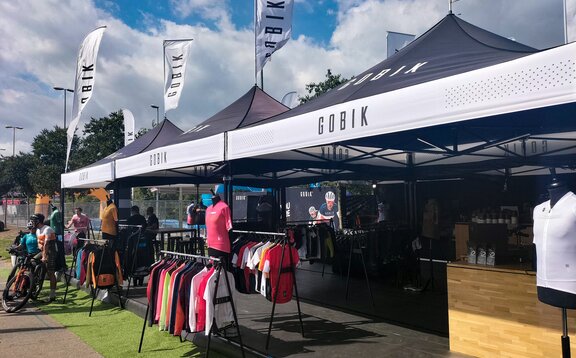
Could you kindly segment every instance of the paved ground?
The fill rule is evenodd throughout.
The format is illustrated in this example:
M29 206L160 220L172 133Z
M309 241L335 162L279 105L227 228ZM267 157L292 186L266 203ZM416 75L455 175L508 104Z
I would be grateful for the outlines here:
M447 338L437 335L410 329L391 324L380 318L352 313L311 303L301 302L301 308L304 325L304 336L300 332L296 302L276 306L276 310L269 349L265 348L272 304L259 295L248 295L236 294L235 298L241 329L243 343L257 355L247 354L247 356L300 357L308 358L317 357L348 357L360 354L367 357L408 357L453 358L465 356L450 352ZM0 357L36 357L40 354L38 350L28 353L21 348L42 346L41 353L42 357L66 357L82 352L83 358L101 356L77 337L35 307L30 306L23 311L13 314L0 313ZM130 299L127 303L126 308L143 317L146 307L144 286L130 289ZM212 348L229 357L240 357L239 350L231 344L215 338ZM336 299L329 288L330 284L321 289L326 294L320 299L327 299L326 303L334 303ZM202 334L191 338L200 348L206 345L206 339ZM322 278L312 279L301 271L299 280L313 281L321 287ZM403 310L415 303L408 300L405 304L395 308ZM143 351L154 349L144 342ZM161 352L159 356L170 357L170 352ZM302 291L308 291L302 281ZM5 261L0 260L0 265L8 265ZM359 301L366 301L366 297L362 297ZM353 284L361 285L361 280ZM326 278L324 282L329 283L330 279ZM376 295L376 301L382 299Z
M353 356L407 358L417 357L426 358L447 358L468 357L450 351L447 337L399 326L381 317L356 313L332 307L344 299L345 283L341 278L332 278L328 274L323 280L319 273L298 271L298 280L303 292L312 293L313 282L322 294L316 293L316 302L309 301L301 302L304 336L300 332L297 306L295 301L277 306L272 328L269 350L265 348L272 307L272 304L260 295L235 294L234 298L238 313L243 343L261 356L310 358L317 357L349 357ZM425 311L440 309L433 304L425 309L413 305L435 302L437 298L420 295L413 298L410 294L406 294L402 303L397 297L393 301L375 292L376 303L381 305L388 302L395 305L387 306L389 311L398 310L400 315L413 316L419 314L421 320L437 320L439 315L433 314L423 315ZM130 289L130 298L127 308L143 317L146 309L145 291L143 287ZM217 340L214 349L227 356L240 357L239 349L227 343ZM354 309L355 303L370 307L369 299L364 295L356 293L351 295L349 308ZM206 344L204 335L196 335L192 342L203 348ZM355 279L353 285L363 289L364 281ZM144 350L149 349L144 343ZM438 295L432 292L427 295Z
M68 330L32 304L27 304L23 309L15 313L7 313L0 309L0 357L31 357L56 358L74 356L81 354L83 358L102 357L74 334ZM0 268L9 268L11 263L0 259ZM6 282L0 281L0 289L4 288Z

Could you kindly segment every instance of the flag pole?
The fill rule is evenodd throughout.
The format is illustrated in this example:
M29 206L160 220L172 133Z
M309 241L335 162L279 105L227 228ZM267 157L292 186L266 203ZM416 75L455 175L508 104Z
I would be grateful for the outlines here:
M254 56L255 63L254 61L255 77L255 84L256 86L258 82L257 79L258 74L257 67L257 41L256 26L257 20L256 16L257 12L257 0L254 0L254 50L255 58Z
M166 84L166 58L165 51L166 47L165 45L167 41L168 40L163 40L163 81L164 87ZM163 106L164 117L166 117L165 95L166 88L163 88L162 90Z
M564 30L565 44L569 43L568 42L568 33L567 18L568 14L567 13L567 9L566 0L563 0L563 10Z

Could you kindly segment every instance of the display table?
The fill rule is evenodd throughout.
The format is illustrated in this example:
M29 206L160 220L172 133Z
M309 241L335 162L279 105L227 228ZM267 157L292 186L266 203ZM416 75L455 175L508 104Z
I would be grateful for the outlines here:
M562 326L561 309L541 303L537 298L536 279L535 272L529 270L529 265L505 266L490 267L460 263L449 263L447 267L450 350L478 357L561 357L561 344ZM568 325L572 351L576 353L576 313L568 309Z

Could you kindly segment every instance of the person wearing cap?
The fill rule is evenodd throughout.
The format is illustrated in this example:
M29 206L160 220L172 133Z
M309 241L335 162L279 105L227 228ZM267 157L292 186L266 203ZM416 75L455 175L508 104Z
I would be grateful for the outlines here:
M338 206L335 202L336 197L333 191L328 191L325 195L325 202L320 207L318 211L322 219L330 220L337 216L338 210Z
M309 222L313 225L318 221L322 220L321 216L318 211L314 206L310 206L312 207L309 207L308 211L311 218L311 222Z

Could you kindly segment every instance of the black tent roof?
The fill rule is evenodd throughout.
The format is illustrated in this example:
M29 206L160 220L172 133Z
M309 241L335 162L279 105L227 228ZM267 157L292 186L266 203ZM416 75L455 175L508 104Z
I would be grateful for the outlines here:
M128 157L166 145L171 140L176 136L180 135L183 131L175 125L169 119L164 119L160 124L136 139L131 143L106 157L90 165L89 167L96 166L111 162L115 160Z
M289 108L285 106L256 86L253 86L248 92L231 104L206 120L172 140L169 144L175 144L207 137L253 124L265 119L287 111Z
M538 50L480 28L469 23L452 14L449 14L434 26L397 53L356 76L346 83L309 102L294 108L287 112L274 117L270 121L279 120L331 106L340 103L391 91L505 62L538 52Z

